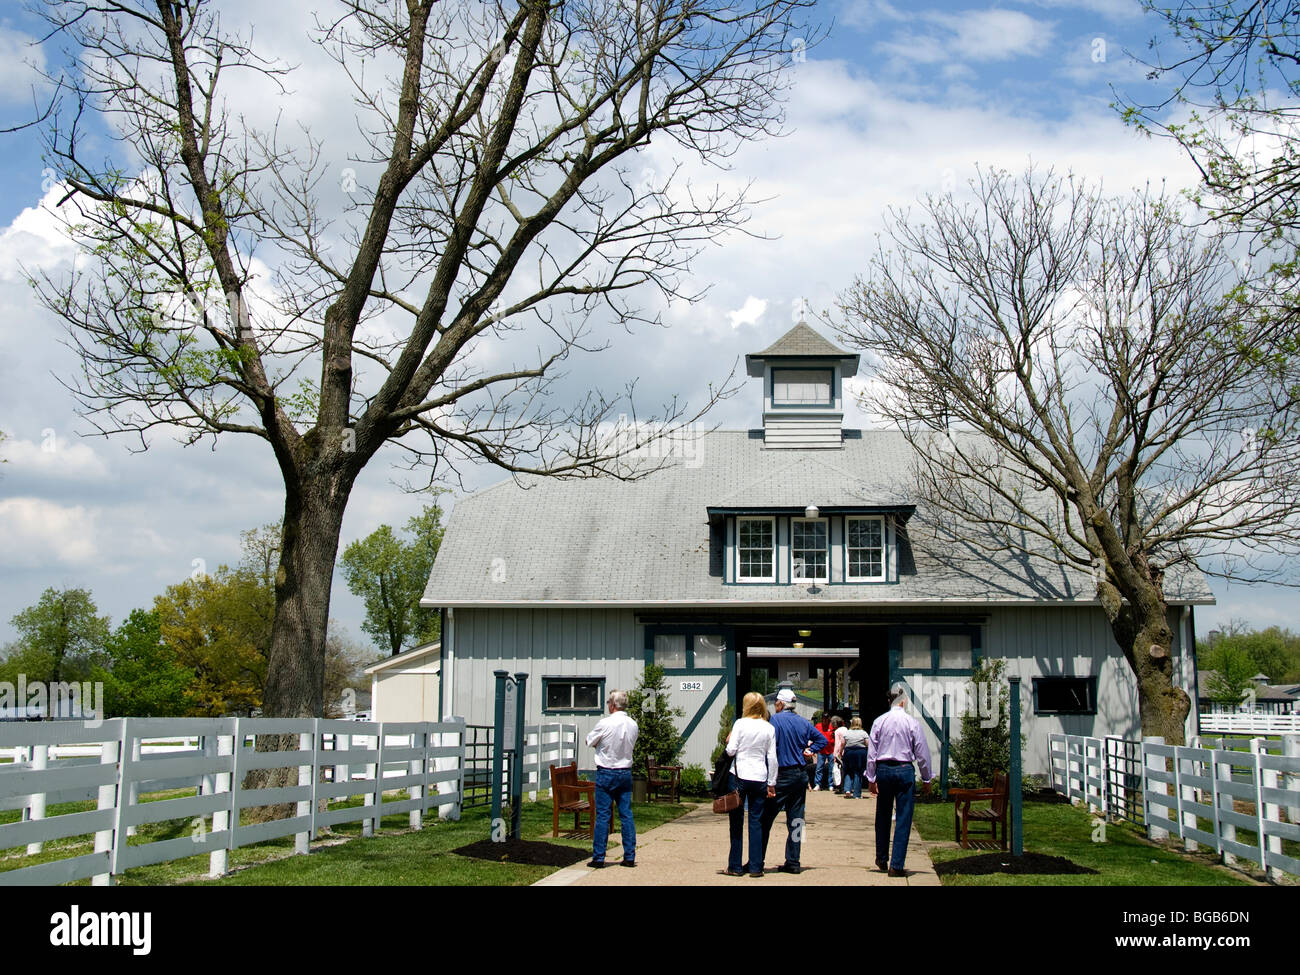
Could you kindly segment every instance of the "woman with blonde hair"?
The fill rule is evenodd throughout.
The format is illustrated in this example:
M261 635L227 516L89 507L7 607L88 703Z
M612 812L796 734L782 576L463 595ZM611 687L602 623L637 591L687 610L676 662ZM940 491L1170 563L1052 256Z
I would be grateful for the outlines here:
M730 784L741 796L741 805L730 812L730 850L726 875L742 876L741 857L746 807L748 808L749 840L748 876L760 878L763 874L762 814L765 801L775 797L775 785L778 772L775 731L769 721L766 703L761 693L749 692L742 701L742 715L734 724L727 741L726 753L734 757Z
M866 769L869 733L863 729L861 717L853 717L848 728L842 736L837 736L837 752L842 761L843 775L843 794L845 798L861 798L863 775Z

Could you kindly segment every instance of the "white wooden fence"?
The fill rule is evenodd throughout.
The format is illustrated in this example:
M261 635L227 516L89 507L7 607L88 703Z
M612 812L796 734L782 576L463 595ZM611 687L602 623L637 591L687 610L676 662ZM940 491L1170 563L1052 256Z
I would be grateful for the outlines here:
M550 790L550 765L564 765L576 761L578 748L577 725L556 723L525 726L524 733L523 757L520 765L523 775L522 792L528 792L529 801L536 801L538 791Z
M1231 865L1238 858L1254 861L1275 880L1284 872L1300 877L1300 858L1284 851L1283 842L1300 843L1300 737L1290 736L1281 743L1252 738L1249 751L1232 750L1230 740L1194 740L1194 747L1170 746L1155 738L1141 742L1141 775L1135 786L1140 789L1144 823L1152 839L1179 837L1190 852L1205 844ZM1115 779L1109 761L1114 752L1103 739L1052 733L1049 737L1049 760L1053 789L1106 815L1115 795L1103 785Z
M100 886L128 868L208 853L210 876L224 874L229 850L293 834L296 853L305 853L318 828L361 820L364 835L371 835L381 816L408 812L411 827L419 829L423 814L435 808L451 818L458 818L463 791L464 721L381 724L319 719L173 719L127 718L100 722L8 722L0 725L0 752L22 750L30 760L0 765L0 808L22 806L24 819L0 825L0 851L24 847L33 855L48 841L94 835L94 852L0 871L0 885L56 884L89 877ZM259 769L297 769L297 785L244 790L245 773ZM188 820L192 827L180 838L130 843L139 825ZM240 813L252 807L295 803L294 817L244 825ZM96 797L96 809L45 818L48 800L89 795ZM257 751L257 736L297 736L297 750ZM176 787L193 789L193 795L141 802L146 794ZM328 808L328 801L363 795L362 807ZM406 798L384 803L384 791L406 790Z
M1201 733L1249 733L1257 735L1268 734L1300 734L1300 714L1232 713L1203 713L1197 716Z

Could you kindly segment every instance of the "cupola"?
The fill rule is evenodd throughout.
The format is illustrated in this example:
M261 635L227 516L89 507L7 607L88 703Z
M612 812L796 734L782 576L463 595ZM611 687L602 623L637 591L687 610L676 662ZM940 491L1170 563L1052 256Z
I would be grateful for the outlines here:
M843 445L843 380L857 375L860 357L840 349L801 320L797 325L765 350L746 356L747 374L764 380L763 430L765 447L772 449L841 449Z

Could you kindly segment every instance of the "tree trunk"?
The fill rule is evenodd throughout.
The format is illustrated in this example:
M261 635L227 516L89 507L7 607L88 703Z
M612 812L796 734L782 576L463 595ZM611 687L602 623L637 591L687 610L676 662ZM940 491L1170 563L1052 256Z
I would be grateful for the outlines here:
M279 564L275 581L276 602L262 711L267 718L311 718L323 716L326 644L332 580L343 517L353 480L342 471L317 477L302 485L288 485ZM245 789L286 787L298 785L297 767L264 769L248 774ZM297 749L297 735L263 735L256 738L255 746L258 751ZM248 815L249 821L285 818L297 814L293 803L253 808Z
M1185 745L1185 722L1191 707L1190 697L1174 682L1173 634L1168 622L1168 609L1157 577L1131 593L1123 594L1109 582L1099 585L1099 594L1117 642L1129 663L1137 682L1142 736L1162 736L1167 744Z

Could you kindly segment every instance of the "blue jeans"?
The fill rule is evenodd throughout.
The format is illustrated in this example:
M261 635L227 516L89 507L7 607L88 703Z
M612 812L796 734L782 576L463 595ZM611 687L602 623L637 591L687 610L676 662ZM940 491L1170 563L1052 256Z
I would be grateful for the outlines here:
M867 748L847 748L842 752L843 775L843 791L845 795L851 794L856 798L861 798L862 790L862 782L866 768L867 754Z
M833 776L832 772L834 763L833 755L827 754L818 754L814 783L824 790L830 790L833 785Z
M763 828L762 818L767 792L766 781L739 780L733 775L730 780L730 786L740 792L741 805L729 813L730 827L730 848L727 868L735 873L742 870L741 857L744 826L747 817L749 832L749 854L747 870L752 873L763 870L763 852L762 848Z
M597 768L595 783L595 800L596 806L593 830L593 860L604 862L612 816L612 806L617 804L621 828L623 859L630 862L635 862L636 834L632 811L632 774L630 769L609 769Z
M913 815L915 780L915 771L911 764L894 766L881 763L877 765L878 798L875 824L877 861L889 860L889 868L897 870L903 870ZM896 806L897 815L892 846L892 858L890 854L890 835L891 819Z
M775 790L776 797L765 804L763 815L763 848L764 860L773 822L783 810L786 814L787 838L785 849L785 863L792 866L799 866L801 846L804 825L807 788L807 776L803 765L779 769Z

